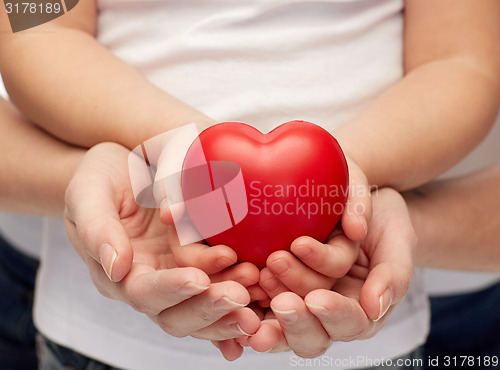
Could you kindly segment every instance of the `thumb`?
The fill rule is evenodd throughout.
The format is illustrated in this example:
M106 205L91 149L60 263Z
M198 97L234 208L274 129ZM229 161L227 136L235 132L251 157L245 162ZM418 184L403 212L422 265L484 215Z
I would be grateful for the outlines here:
M395 190L385 188L381 190L378 197L374 201L374 215L369 227L375 237L368 236L365 248L370 260L370 270L360 293L360 303L370 319L377 321L383 317L390 307L399 303L407 294L413 275L413 257L416 244L416 237L405 204L401 197Z
M95 152L88 155L69 184L66 193L65 224L69 239L81 257L85 260L90 257L100 263L111 281L120 281L126 276L132 266L133 254L132 245L125 229L120 220L119 211L123 202L122 198L127 189L117 189L116 184L124 184L118 186L129 186L125 150L124 166L108 165L102 155L96 157ZM104 167L97 170L96 165ZM93 159L98 159L97 164Z
M352 160L347 157L349 172L349 191L346 206L341 218L341 225L347 237L354 241L360 241L364 240L367 234L367 226L370 222L372 214L372 203L369 184L365 175L361 168Z
M156 201L160 206L160 213L161 221L166 224L174 224L175 221L181 219L184 213L184 199L181 184L181 179L183 170L184 160L189 149L193 145L201 149L201 145L197 139L197 132L191 127L184 127L165 134L162 138L162 147L157 159L155 179L153 187L153 194Z

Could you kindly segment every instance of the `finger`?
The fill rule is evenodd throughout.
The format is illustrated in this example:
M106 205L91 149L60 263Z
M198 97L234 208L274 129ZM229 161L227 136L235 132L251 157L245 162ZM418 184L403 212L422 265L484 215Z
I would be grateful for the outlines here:
M306 295L305 300L306 304L310 312L320 321L322 326L329 336L332 341L349 341L355 339L361 339L364 335L368 335L367 330L372 323L368 318L359 304L355 300L333 291L325 290L316 290ZM343 284L340 280L338 284Z
M267 260L266 263L270 271L272 271L286 288L303 297L312 290L321 288L330 289L336 281L336 279L324 275L312 269L305 265L290 253L286 251L277 251L270 255Z
M232 249L223 245L219 245L211 247L207 245L197 243L181 246L177 243L172 243L171 249L178 266L189 266L196 267L204 271L208 274L214 274L221 271L237 262L237 253Z
M413 274L413 259L416 242L416 237L404 202L398 193L390 189L381 189L379 195L380 199L375 199L376 203L390 196L390 207L384 202L384 207L376 205L373 221L373 229L383 229L384 231L375 243L370 243L367 250L370 255L371 267L360 294L360 302L370 319L378 320L386 314L390 307L400 302L407 293Z
M324 329L319 321L307 308L304 301L296 294L289 292L285 292L274 298L271 303L271 307L282 328L285 337L288 344L298 356L306 358L313 358L325 353L331 344L330 337Z
M161 312L159 315L153 318L164 331L174 336L181 337L186 336L210 325L222 317L229 313L245 306L250 302L250 298L246 288L235 282L227 281L227 282L211 284L209 288L204 292Z
M249 287L254 285L258 283L259 279L259 270L254 264L247 262L243 262L245 263L240 263L234 266L229 267L218 273L210 275L211 282L221 282L231 280L239 283L245 287Z
M272 299L279 294L285 292L289 290L270 269L266 267L261 270L260 275L259 282L259 286L264 290L268 297ZM261 306L264 307L266 306Z
M87 175L84 169L86 164L82 164L83 169L72 180L66 192L65 224L71 241L75 248L81 256L87 255L100 263L111 281L120 281L127 274L131 267L133 258L133 250L128 236L124 227L120 221L120 213L122 200L117 193L112 181L106 176L101 176L94 171Z
M335 278L339 278L347 274L358 257L360 243L350 240L342 233L334 236L325 244L306 236L298 238L291 243L291 252L301 260L305 264L322 275ZM318 288L329 288L327 286Z
M256 333L260 326L261 321L254 311L247 307L244 307L231 312L212 324L191 334L191 336L199 339L218 340L223 340L243 337L247 337Z
M387 313L391 306L399 303L405 296L409 288L413 273L412 242L402 240L398 242L396 241L382 240L375 254L372 259L372 266L360 293L360 302L370 319L378 321Z
M239 358L243 353L243 349L234 339L230 339L228 340L227 340L212 342L221 352L225 359L229 361L233 361Z
M258 301L258 305L262 308L269 308L270 306L271 298L266 298L268 299L260 300Z
M246 339L245 345L253 348L257 352L263 353L272 352L272 353L279 352L288 351L291 349L287 342L280 325L276 318L262 321L260 328L254 335Z
M255 285L248 286L247 289L250 295L252 303L254 301L260 301L265 300L269 298L267 294L262 287L261 287L257 284L253 284Z
M159 209L160 207L160 219L163 224L170 225L174 225L176 221L182 218L185 212L185 207L184 203L181 203L169 205L167 199L165 198L160 201Z
M156 270L147 265L134 263L130 273L119 283L111 283L112 286L108 289L115 298L126 302L139 311L151 315L156 315L163 311L205 291L209 288L210 281L208 276L200 270L193 268L179 268L160 270Z
M349 191L346 205L343 213L341 217L341 225L347 237L352 240L361 241L365 239L368 231L368 225L371 219L372 213L372 206L370 188L365 175L359 166L354 161L349 158L347 158L349 169Z

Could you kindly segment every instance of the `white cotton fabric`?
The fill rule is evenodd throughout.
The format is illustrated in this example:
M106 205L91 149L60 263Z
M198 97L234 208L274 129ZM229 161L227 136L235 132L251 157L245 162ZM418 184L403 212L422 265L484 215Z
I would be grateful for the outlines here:
M38 216L32 216L16 214L4 213L0 213L0 235L15 248L30 257L38 259L40 255L41 247L41 237L43 229L43 219Z

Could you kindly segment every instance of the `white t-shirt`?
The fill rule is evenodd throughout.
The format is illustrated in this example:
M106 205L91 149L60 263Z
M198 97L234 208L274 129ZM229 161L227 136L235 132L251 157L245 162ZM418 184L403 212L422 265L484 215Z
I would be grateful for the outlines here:
M291 119L305 119L333 130L354 116L375 97L402 76L402 0L332 0L326 1L264 0L172 1L100 0L98 40L128 63L138 68L156 85L218 120L242 120L265 131ZM35 321L39 329L52 340L116 367L131 369L186 369L201 368L280 369L311 364L319 367L342 368L374 366L382 360L405 354L424 342L428 329L428 308L420 271L417 270L408 296L392 314L385 328L370 340L334 344L326 355L308 364L291 353L273 354L258 354L248 350L236 364L228 364L209 342L188 338L178 339L165 334L145 316L134 311L125 304L104 298L95 290L85 266L67 240L62 219L44 218L42 237L42 263L36 293Z
M41 239L43 228L43 219L38 216L31 216L6 213L0 213L0 235L15 248L25 254L33 258L39 259L41 247Z

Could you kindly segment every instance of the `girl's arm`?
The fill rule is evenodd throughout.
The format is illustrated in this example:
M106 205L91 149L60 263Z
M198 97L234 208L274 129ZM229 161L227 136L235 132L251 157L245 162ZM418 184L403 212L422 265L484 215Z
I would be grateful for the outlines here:
M32 29L12 34L4 5L0 3L0 69L10 98L24 115L51 134L69 143L86 147L105 141L113 141L131 148L151 137L187 123L198 123L203 127L212 122L209 118L156 87L135 69L126 64L97 42L95 38L97 12L95 0L82 1L70 12L52 21Z

